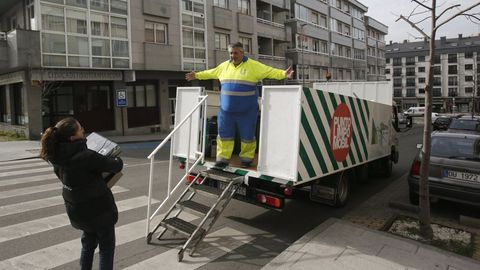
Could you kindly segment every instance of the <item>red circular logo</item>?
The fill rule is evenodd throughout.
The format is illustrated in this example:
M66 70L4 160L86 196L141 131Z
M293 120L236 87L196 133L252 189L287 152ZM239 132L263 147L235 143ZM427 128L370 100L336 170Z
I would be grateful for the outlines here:
M330 126L330 143L332 151L336 161L341 162L345 160L350 148L352 133L352 119L350 111L348 107L345 103L341 103L336 109L332 118Z

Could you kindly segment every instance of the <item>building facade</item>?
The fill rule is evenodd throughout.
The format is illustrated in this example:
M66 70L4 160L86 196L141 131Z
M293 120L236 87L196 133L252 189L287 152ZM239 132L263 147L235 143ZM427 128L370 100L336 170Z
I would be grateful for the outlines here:
M480 37L464 37L460 36L449 39L443 37L435 41L436 51L436 56L434 60L433 103L433 112L471 112L475 103L477 112L479 107L478 100L479 93L477 83L479 78L478 63L480 59ZM385 71L388 80L393 80L394 100L404 110L410 107L424 106L425 92L425 87L428 77L429 45L426 41L416 42L391 43L386 46L386 55L387 67Z
M181 0L2 0L0 4L0 129L15 129L23 132L30 138L37 138L42 131L63 117L72 116L80 120L87 131L99 131L106 135L137 134L170 130L172 126L176 91L176 87L191 85L183 79L186 71L198 71L214 67L229 58L227 47L229 43L239 41L243 43L247 55L268 65L283 69L293 66L295 77L292 81L266 81L262 83L302 83L308 85L316 81L325 81L328 73L333 80L385 80L385 36L388 30L385 25L365 15L367 7L355 0ZM212 90L220 90L218 81L193 81L193 85L200 85ZM125 93L128 101L126 106L117 106L118 93Z

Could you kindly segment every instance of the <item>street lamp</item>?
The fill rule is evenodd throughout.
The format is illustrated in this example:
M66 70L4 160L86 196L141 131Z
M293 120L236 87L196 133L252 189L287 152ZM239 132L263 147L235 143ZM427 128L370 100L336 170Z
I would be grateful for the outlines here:
M301 40L300 44L301 48L301 56L302 78L302 87L306 86L305 85L305 81L304 66L304 29L303 29L306 24L307 26L307 23L302 23L300 24L301 30L301 37L300 35Z

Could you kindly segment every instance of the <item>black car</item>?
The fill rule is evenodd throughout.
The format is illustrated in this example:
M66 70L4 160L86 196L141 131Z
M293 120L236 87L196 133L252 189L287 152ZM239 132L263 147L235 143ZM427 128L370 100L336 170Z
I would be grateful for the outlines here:
M467 132L480 133L480 117L476 116L463 116L459 118L457 118L452 120L447 130L450 132L457 132L462 133Z
M433 130L447 130L449 126L452 121L452 119L451 117L443 116L442 117L438 117L433 123Z
M433 132L431 136L431 150L429 170L429 189L430 197L448 200L478 206L480 206L480 135L472 133L467 133ZM410 203L418 205L419 201L419 184L421 160L421 152L420 148L413 162L408 178Z

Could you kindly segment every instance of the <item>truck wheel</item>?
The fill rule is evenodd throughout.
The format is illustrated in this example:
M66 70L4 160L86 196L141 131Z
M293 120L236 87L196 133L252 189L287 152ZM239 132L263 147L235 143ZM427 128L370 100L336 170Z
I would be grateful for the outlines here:
M382 176L386 177L390 177L392 175L393 169L393 163L390 157L386 157L382 159L382 163L381 161L383 171Z
M412 205L419 205L419 195L415 193L410 190L409 191L409 200Z
M335 187L335 201L334 206L337 207L341 207L345 206L348 199L350 187L350 181L347 173L342 171L341 175L338 180Z

